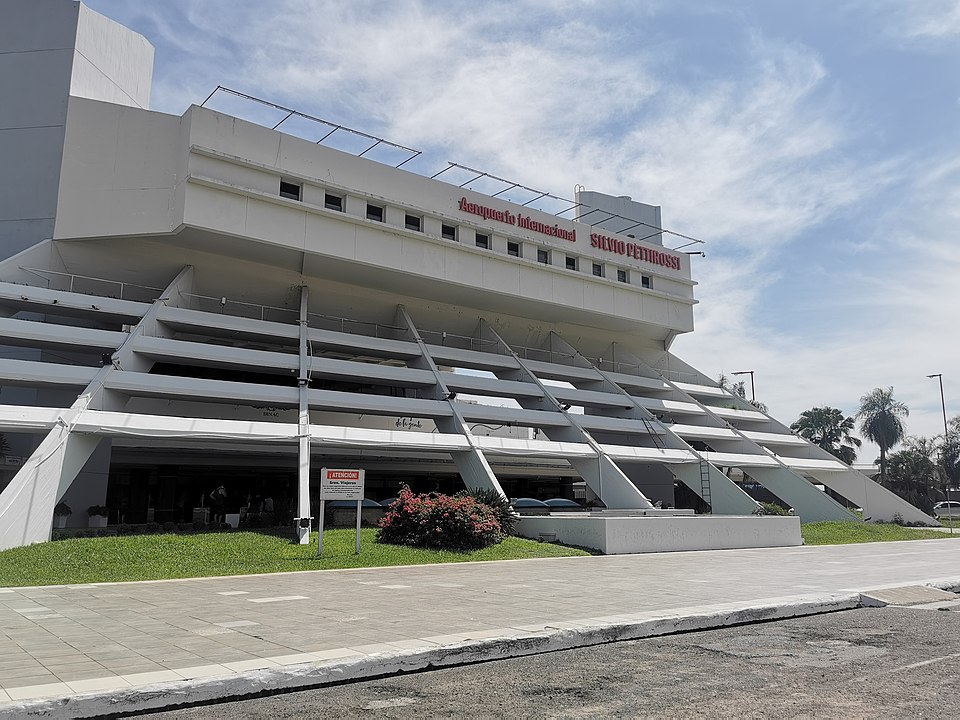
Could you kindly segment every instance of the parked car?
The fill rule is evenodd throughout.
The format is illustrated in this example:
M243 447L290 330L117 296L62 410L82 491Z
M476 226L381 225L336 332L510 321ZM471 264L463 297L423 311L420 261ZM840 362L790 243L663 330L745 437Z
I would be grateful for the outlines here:
M948 518L952 519L960 517L960 501L943 501L935 504L933 510L935 518Z

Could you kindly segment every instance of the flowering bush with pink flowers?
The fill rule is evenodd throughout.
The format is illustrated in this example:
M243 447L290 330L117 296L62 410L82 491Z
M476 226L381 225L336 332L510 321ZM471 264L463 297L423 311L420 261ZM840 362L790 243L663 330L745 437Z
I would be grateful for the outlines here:
M409 487L404 486L397 499L380 521L377 537L378 542L435 549L456 550L474 550L499 543L505 536L494 510L466 494L453 496L436 493L414 495Z

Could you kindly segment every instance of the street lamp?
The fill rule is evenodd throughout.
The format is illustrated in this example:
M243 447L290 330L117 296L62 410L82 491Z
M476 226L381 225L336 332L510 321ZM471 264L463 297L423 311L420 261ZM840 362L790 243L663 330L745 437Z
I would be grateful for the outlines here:
M755 387L754 380L754 373L753 369L748 371L741 371L731 373L736 376L745 375L749 375L751 383L751 401L754 402L756 401Z
M944 395L942 377L942 372L937 374L933 374L927 375L927 378L938 378L940 387L943 423L944 429L944 438L946 439L948 432L947 414L946 413Z
M948 428L943 387L942 373L927 375L927 378L938 378L940 388L942 412L944 431L944 445L948 439ZM950 504L950 479L945 477L945 485L947 500ZM946 475L945 454L945 447L941 449L941 465L944 469L945 476ZM954 519L953 514L953 505L948 505L951 522ZM953 522L949 524L951 535L953 532Z

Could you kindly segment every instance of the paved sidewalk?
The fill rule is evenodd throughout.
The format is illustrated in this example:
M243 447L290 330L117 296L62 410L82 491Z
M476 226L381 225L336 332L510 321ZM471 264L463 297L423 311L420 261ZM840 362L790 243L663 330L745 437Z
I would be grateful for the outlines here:
M559 647L545 643L553 632L566 647L630 636L622 629L644 621L659 623L646 634L691 628L683 619L717 615L713 625L744 621L750 608L796 614L855 606L863 589L929 583L960 585L960 545L950 539L840 546L714 551L510 561L147 582L0 589L0 715L36 710L69 716L82 712L76 697L95 697L109 704L110 693L123 695L128 705L141 689L155 708L169 695L171 703L283 686L284 668L294 668L301 685L415 667L402 661L415 656L424 667L432 650L448 650L444 662L452 664L450 649L478 660L488 655L469 656L472 647L493 652L491 638L514 640L514 655ZM214 678L234 678L195 696L189 689ZM72 698L71 702L36 705L36 700ZM336 670L315 674L320 666Z

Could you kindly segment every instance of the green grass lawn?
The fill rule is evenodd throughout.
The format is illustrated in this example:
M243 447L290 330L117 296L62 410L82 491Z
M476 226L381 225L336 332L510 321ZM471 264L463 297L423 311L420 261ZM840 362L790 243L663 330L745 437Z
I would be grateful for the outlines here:
M325 531L323 558L316 558L317 535L313 532L311 546L300 546L285 538L254 532L143 535L71 539L33 545L0 552L0 586L20 586L142 580L403 565L589 555L582 550L510 536L499 545L472 552L446 552L379 544L375 542L376 529L361 530L361 555L355 555L355 531L351 529Z
M823 545L891 541L929 539L946 539L951 537L949 533L923 528L902 527L897 525L849 522L820 522L801 524L802 537L806 545ZM960 539L960 531L952 536Z

